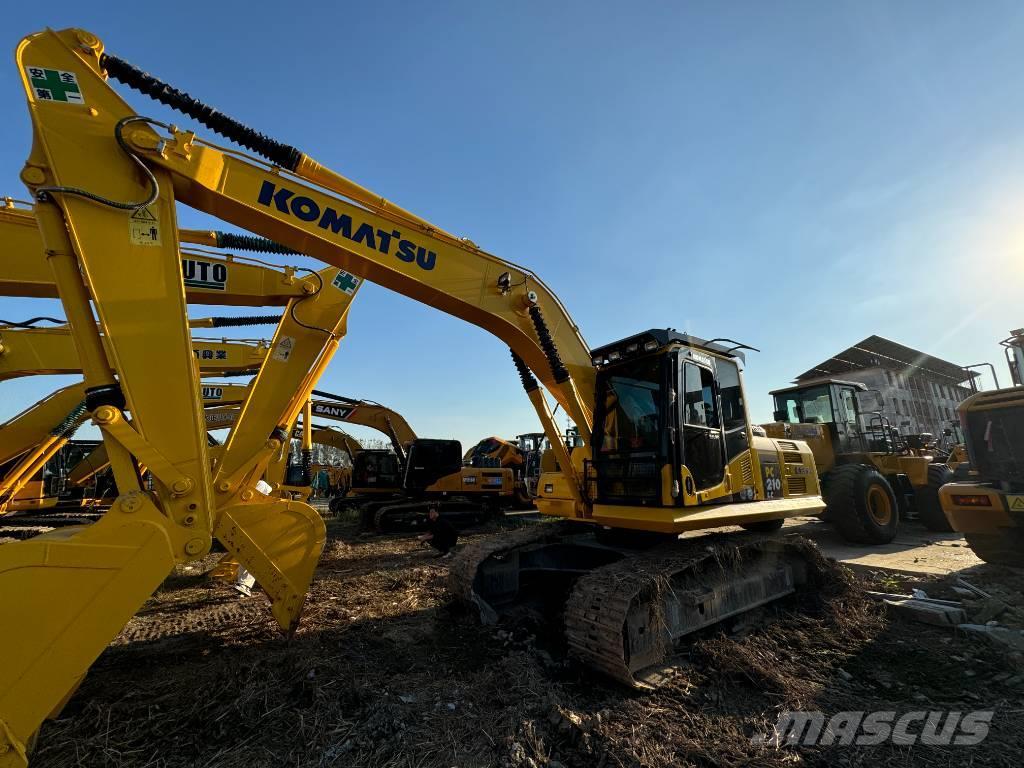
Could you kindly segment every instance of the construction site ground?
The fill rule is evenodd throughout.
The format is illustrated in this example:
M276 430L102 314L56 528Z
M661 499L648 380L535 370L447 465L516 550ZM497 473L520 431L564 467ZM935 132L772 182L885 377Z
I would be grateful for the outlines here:
M59 717L43 727L31 764L36 768L59 766L389 766L623 767L698 766L1019 766L1024 745L1024 662L1021 654L944 627L927 625L891 613L863 589L900 594L922 587L931 597L963 598L951 589L954 574L1005 601L1000 622L1024 627L1024 573L980 564L953 536L941 537L908 528L908 542L852 570L838 569L840 583L809 613L789 604L762 610L752 620L701 634L679 651L677 676L655 693L634 693L581 669L567 658L553 631L538 626L481 626L472 615L451 605L446 594L447 564L411 537L361 534L351 520L329 520L327 543L297 635L289 640L279 635L262 594L247 598L205 575L217 558L178 568L100 658ZM873 746L784 746L756 743L786 710L851 711L994 710L988 737L978 746L897 745L889 741ZM956 554L937 569L886 568L886 556L912 565L939 546ZM786 527L812 536L829 554L831 533L824 524L803 520ZM494 534L496 525L466 538Z

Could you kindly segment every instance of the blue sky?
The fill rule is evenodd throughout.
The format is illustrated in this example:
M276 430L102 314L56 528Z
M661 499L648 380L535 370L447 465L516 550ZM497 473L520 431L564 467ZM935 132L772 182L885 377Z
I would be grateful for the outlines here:
M207 3L180 13L154 7L72 3L14 4L4 12L4 43L12 52L20 36L47 27L85 26L117 54L406 207L512 261L530 266L559 294L593 346L651 327L676 327L704 337L734 337L763 350L748 357L746 384L752 417L761 422L772 415L768 391L872 332L957 362L1000 361L998 340L1023 323L1024 103L1015 84L1024 59L1024 6L1014 2L865 2L489 3L467 1L428 3ZM421 436L459 438L467 445L488 434L510 435L535 429L536 421L503 345L484 332L376 286L366 286L352 310L347 337L320 388L381 401L402 412ZM7 105L0 154L0 194L26 195L17 177L32 138L21 86L11 58L0 71L0 103ZM0 417L10 416L44 393L43 378L3 383ZM44 302L2 299L3 319L55 312ZM140 95L123 91L140 113L182 121ZM199 215L182 210L182 226L205 223Z

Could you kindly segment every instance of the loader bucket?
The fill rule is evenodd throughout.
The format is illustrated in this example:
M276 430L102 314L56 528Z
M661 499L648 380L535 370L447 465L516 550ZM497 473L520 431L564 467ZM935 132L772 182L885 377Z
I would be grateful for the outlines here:
M60 529L25 541L0 545L0 602L5 630L0 635L0 761L1 768L26 765L26 746L46 717L56 714L80 683L92 663L169 574L175 562L171 546L157 510L147 502L142 509L132 514L111 511L92 526Z
M312 577L325 543L326 531L323 520L315 510L305 503L281 500L228 506L220 509L214 535L247 570L253 574L272 602L273 615L283 629L290 634L297 626Z

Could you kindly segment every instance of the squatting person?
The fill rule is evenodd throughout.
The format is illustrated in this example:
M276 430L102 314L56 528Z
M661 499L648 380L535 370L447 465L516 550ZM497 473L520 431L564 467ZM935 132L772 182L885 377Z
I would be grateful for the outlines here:
M427 532L417 537L421 541L427 542L438 551L437 557L444 558L450 557L458 539L458 532L448 521L441 517L437 506L429 506L427 512Z

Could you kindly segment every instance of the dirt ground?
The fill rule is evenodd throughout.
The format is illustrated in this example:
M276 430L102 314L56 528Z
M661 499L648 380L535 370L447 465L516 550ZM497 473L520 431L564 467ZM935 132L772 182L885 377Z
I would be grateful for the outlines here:
M888 615L883 605L863 596L861 586L892 593L923 586L934 597L955 596L946 577L843 571L822 601L767 610L729 635L721 629L700 636L681 650L679 674L655 694L633 693L581 669L521 626L485 627L447 602L445 564L408 537L365 536L348 523L333 521L299 632L290 642L279 635L262 594L243 599L229 586L203 576L215 559L176 571L98 661L59 718L43 726L32 767L66 766L439 766L563 767L760 766L1019 766L1024 760L1024 663L1019 656L943 629ZM780 747L752 742L754 735L770 733L780 711L800 709L831 714L844 711L995 710L988 737L979 746L897 746ZM971 570L971 584L995 588L1011 604L1024 589L1024 576L983 565Z
M815 517L797 517L786 521L785 529L787 533L795 533L806 536L816 543L825 555L838 560L859 570L882 569L906 573L944 575L981 565L982 561L968 548L961 534L929 531L918 522L901 520L897 536L889 544L867 547L847 543L833 526Z

